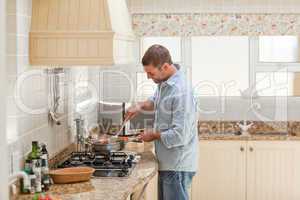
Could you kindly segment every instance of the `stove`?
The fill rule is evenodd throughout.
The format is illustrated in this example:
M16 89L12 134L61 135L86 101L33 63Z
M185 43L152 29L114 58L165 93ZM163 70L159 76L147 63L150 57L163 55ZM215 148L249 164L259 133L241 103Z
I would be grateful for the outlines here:
M136 164L139 160L139 156L133 152L115 151L117 152L112 152L108 155L104 155L91 152L73 152L65 161L58 165L59 168L74 167L84 166L91 167L95 169L93 176L98 177L125 177L130 175Z

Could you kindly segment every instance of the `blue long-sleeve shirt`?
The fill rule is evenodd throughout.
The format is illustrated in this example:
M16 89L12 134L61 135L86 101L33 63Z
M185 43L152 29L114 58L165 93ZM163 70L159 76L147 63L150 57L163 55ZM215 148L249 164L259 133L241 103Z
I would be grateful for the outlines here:
M166 81L159 84L154 96L149 98L149 100L154 102L155 117L154 128L161 133L161 139L155 141L155 150L159 165L159 171L165 171L169 170L176 171L196 171L197 167L198 149L197 115L196 103L193 96L192 89L189 85L183 73L179 70Z

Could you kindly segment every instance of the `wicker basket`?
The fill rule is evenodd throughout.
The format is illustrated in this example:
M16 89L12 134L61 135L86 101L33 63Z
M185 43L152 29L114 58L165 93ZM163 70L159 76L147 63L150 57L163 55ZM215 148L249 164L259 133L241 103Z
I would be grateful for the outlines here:
M49 175L50 175L54 183L59 184L74 183L78 182L82 182L90 180L91 177L95 170L95 169L88 167L73 167L69 168L66 168L55 170L50 171Z

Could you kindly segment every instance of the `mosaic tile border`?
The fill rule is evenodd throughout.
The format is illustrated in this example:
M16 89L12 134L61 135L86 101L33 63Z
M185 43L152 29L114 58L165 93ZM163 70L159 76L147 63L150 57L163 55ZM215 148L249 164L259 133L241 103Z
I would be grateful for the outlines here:
M190 36L235 35L246 35L250 36L267 35L300 35L300 14L240 14L196 13L194 14L133 14L132 17L133 28L137 37L150 36Z

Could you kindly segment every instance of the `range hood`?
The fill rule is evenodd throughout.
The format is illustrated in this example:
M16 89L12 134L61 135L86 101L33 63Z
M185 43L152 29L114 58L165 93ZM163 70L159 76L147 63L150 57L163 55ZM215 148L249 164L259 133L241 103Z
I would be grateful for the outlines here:
M32 0L32 9L31 28L29 38L30 64L35 65L57 66L88 65L102 65L125 64L134 63L133 54L134 35L132 29L130 15L127 7L126 0Z

